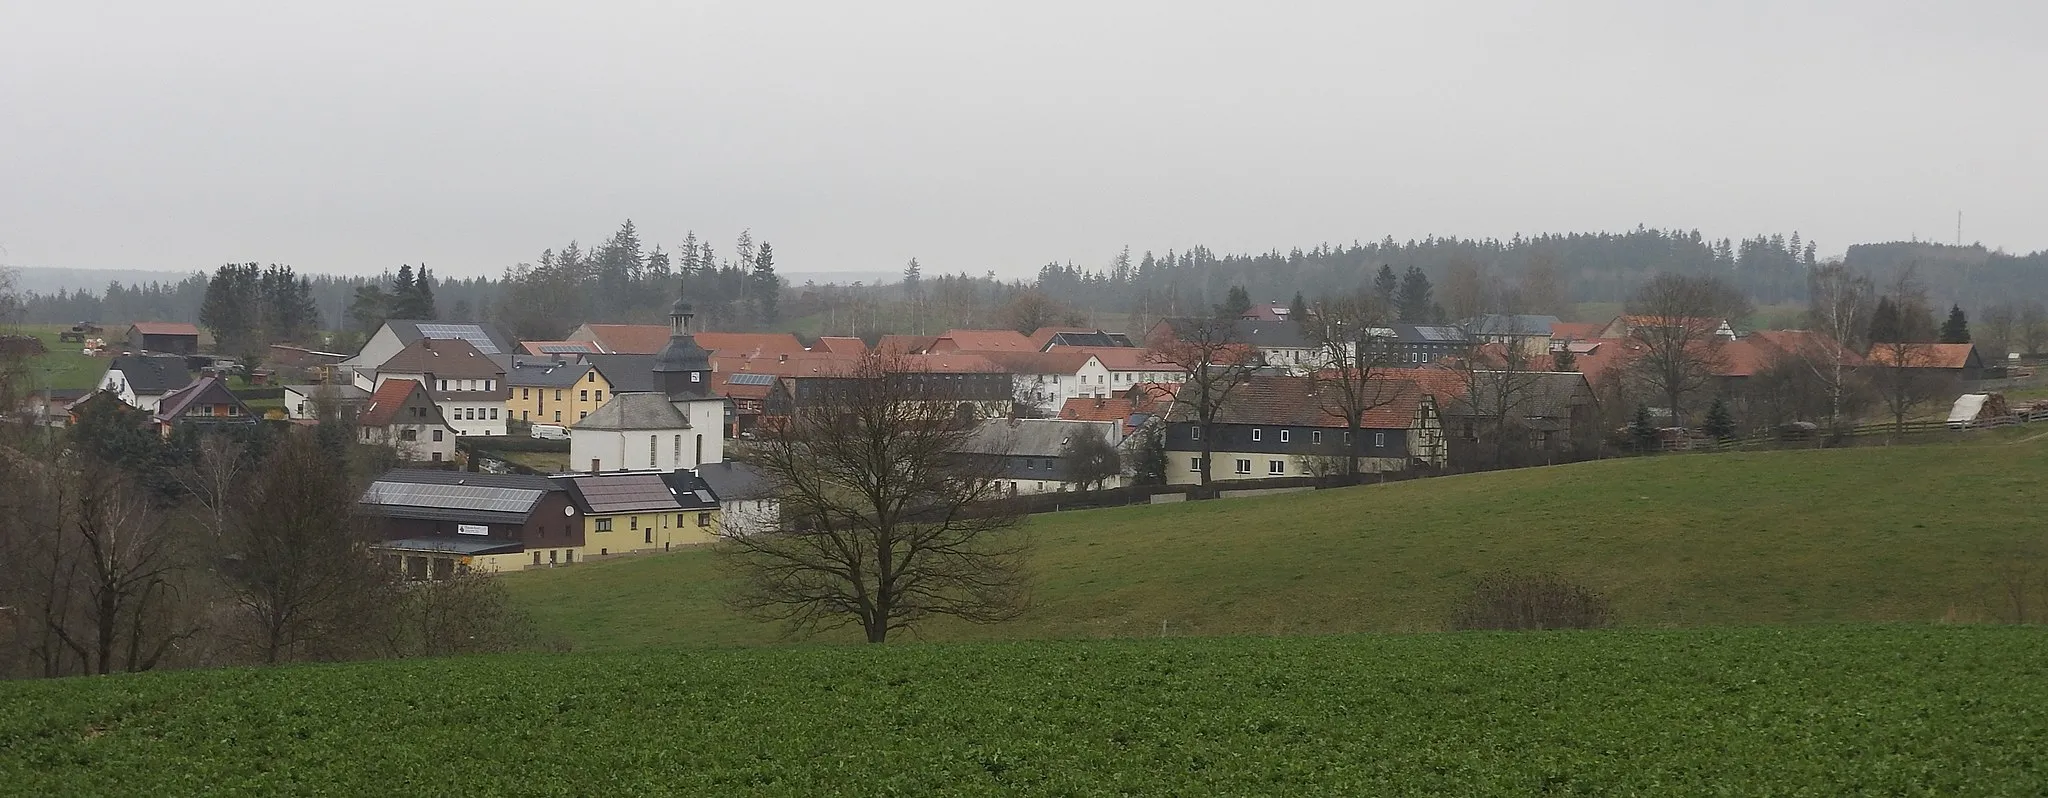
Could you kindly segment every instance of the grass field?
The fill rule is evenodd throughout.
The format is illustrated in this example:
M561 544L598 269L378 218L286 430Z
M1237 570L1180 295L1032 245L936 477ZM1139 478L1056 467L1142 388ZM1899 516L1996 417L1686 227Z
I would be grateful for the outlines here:
M22 325L17 329L20 334L34 335L42 340L48 352L31 362L31 389L38 390L46 387L54 389L90 389L97 385L107 368L107 359L81 354L81 344L60 342L57 336L70 325ZM118 332L110 330L101 337L118 336Z
M1760 629L820 647L484 657L262 670L218 670L0 685L0 790L21 795L936 795L1527 795L1540 794L1907 795L2041 795L2048 787L2039 752L2048 749L2048 635L2023 627L1874 627L1785 630Z
M1034 517L1024 528L1036 541L1034 605L1026 618L992 628L936 623L923 632L929 640L1122 637L1168 635L1310 634L1439 630L1476 575L1498 568L1552 569L1608 593L1620 624L1637 627L1986 619L2001 612L1993 563L2048 542L2039 522L2048 440L1625 459L1258 498L1074 512ZM738 616L719 601L725 587L710 551L690 551L509 575L505 583L551 634L585 649L623 649L650 645L747 644L780 640L780 629Z

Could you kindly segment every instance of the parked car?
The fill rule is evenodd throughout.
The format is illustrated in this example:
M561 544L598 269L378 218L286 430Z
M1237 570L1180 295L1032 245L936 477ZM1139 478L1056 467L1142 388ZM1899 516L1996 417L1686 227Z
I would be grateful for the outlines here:
M562 425L548 424L532 424L530 432L530 437L538 439L557 440L568 440L570 436L566 428Z

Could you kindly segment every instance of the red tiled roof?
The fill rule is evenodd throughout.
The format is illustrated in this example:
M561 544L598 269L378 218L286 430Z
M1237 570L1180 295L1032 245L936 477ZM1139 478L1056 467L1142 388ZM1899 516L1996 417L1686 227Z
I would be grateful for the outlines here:
M590 323L582 326L605 352L611 354L657 354L664 349L672 331L667 325L602 324Z
M1217 418L1220 423L1243 424L1265 424L1338 428L1347 426L1342 416L1330 410L1338 405L1333 397L1318 397L1316 380L1310 377L1282 376L1258 376L1234 388ZM1400 369L1375 378L1375 382L1384 386L1381 397L1389 400L1365 413L1362 426L1371 429L1405 429L1410 427L1425 395L1429 396L1440 405L1455 392L1448 390L1458 378L1454 372L1441 369Z
M1902 348L1896 345L1880 343L1873 346L1867 357L1870 364L1888 368L1900 363L1902 359L1907 368L1958 369L1966 368L1971 354L1975 351L1972 344L1913 343Z
M838 373L852 370L861 361L861 356L844 355L826 351L811 350L784 357L728 358L721 360L714 356L714 367L718 373L762 373L783 376L796 376Z
M144 335L161 335L198 336L200 331L195 325L188 323L166 322L134 322L131 326L137 332Z
M414 390L425 391L424 386L417 381L406 379L388 379L378 387L357 415L357 424L361 426L379 427L390 425L396 418L399 411Z
M438 339L421 338L409 344L378 367L378 371L408 374L432 374L439 378L490 378L503 376L503 368L464 339Z
M836 355L853 356L862 356L868 353L867 347L861 339L853 337L824 336L819 338L817 344L813 347L813 351L822 350Z
M1863 355L1838 343L1830 336L1823 332L1802 330L1768 330L1754 332L1749 335L1787 354L1811 353L1825 359L1831 354L1838 354L1843 365L1853 367L1865 365L1866 361Z
M1002 368L981 353L957 352L944 352L919 355L906 355L897 359L896 365L906 370L933 372L978 373L1005 372Z
M1077 374L1089 361L1090 355L1084 352L1064 351L1043 352L1031 351L1022 352L1004 351L976 353L1005 371L1015 374Z
M875 348L875 352L897 355L924 353L937 340L937 336L924 336L891 334L882 336Z
M1037 351L1040 347L1029 338L1014 330L990 330L956 329L947 331L930 344L929 351L938 352L952 351L969 352Z
M1080 352L1092 355L1108 369L1112 371L1176 371L1177 367L1148 358L1148 350L1135 347L1089 347L1055 346L1049 351L1056 352Z

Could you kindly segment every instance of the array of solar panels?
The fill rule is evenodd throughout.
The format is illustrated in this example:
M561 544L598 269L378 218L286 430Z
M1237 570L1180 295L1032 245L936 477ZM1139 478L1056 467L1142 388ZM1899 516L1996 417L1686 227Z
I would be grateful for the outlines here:
M1423 340L1436 342L1459 342L1467 339L1463 331L1451 326L1419 325L1414 327L1415 331Z
M680 505L668 487L658 475L644 475L614 476L581 478L574 480L592 514L648 510L666 510L679 509Z
M555 354L588 353L592 350L587 345L575 344L547 344L538 347L542 354Z
M492 512L525 513L530 511L543 494L542 490L462 485L454 485L377 481L371 484L363 498L364 503L392 506L424 507Z
M432 339L457 339L464 340L471 344L479 351L488 355L502 354L497 345L480 326L472 324L454 324L420 323L417 328L422 336Z
M729 376L727 384L736 385L764 386L773 384L776 379L775 375L762 373L736 373Z

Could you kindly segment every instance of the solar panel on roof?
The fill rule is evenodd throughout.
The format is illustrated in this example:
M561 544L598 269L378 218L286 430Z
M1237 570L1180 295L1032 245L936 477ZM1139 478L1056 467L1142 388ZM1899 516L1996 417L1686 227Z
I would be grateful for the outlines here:
M704 490L698 490L693 492L700 501L707 502L713 501L713 498L709 492Z
M443 324L423 323L416 326L423 337L434 339L458 339L467 341L484 354L502 354L497 346L479 325L471 324Z
M775 375L756 373L736 373L729 376L728 383L735 385L750 385L759 386L772 385L775 380Z
M378 481L372 483L362 499L365 503L392 506L425 507L496 512L524 513L531 509L544 492L539 490L462 485L447 485Z
M538 347L541 353L546 354L585 353L589 351L588 347L580 345L555 344L553 345L543 345Z

